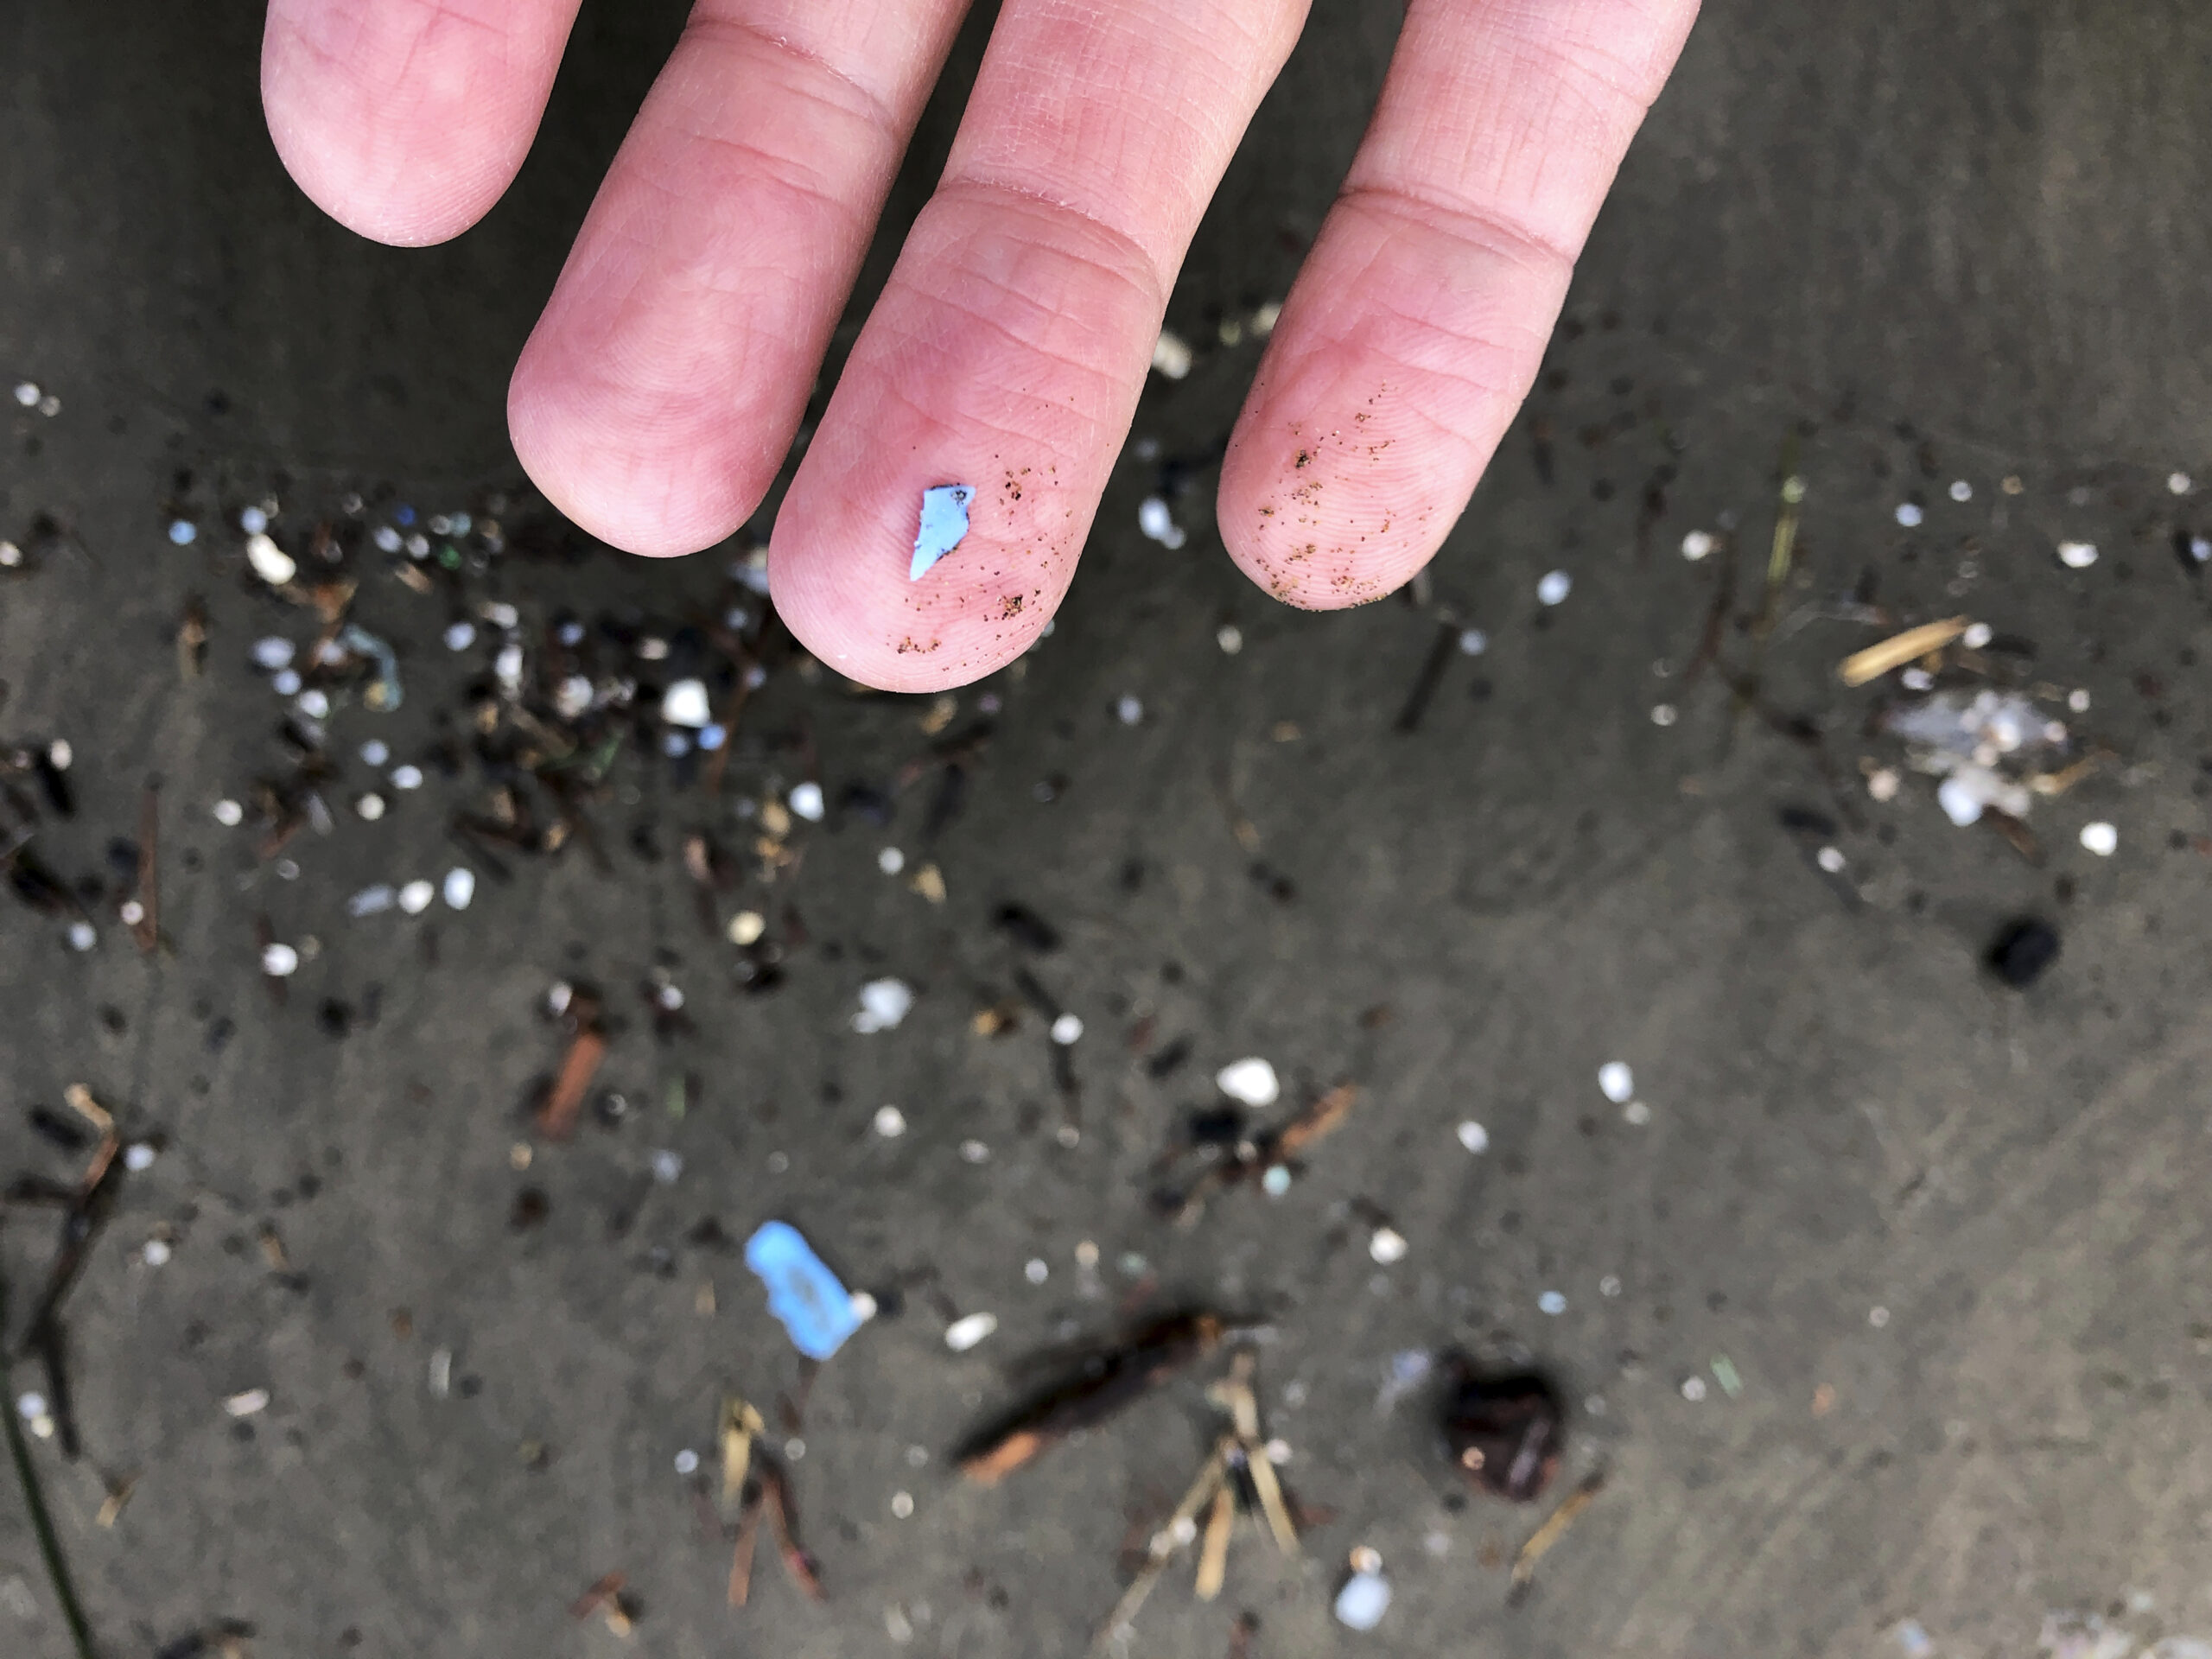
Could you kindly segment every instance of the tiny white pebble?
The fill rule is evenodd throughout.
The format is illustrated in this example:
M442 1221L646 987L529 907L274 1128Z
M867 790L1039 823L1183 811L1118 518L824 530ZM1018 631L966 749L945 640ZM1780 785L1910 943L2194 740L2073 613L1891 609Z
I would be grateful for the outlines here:
M1537 596L1541 603L1548 607L1556 607L1567 598L1572 589L1573 579L1570 574L1562 569L1554 569L1541 578L1537 586Z
M1901 671L1900 680L1906 690L1916 692L1926 692L1933 688L1934 677L1924 669L1913 664Z
M1885 767L1878 769L1867 775L1867 792L1876 802L1889 802L1896 798L1901 784L1900 773L1894 768Z
M46 1414L48 1411L48 1402L43 1395L35 1391L29 1391L20 1395L16 1402L18 1415L26 1420Z
M1470 1120L1463 1122L1458 1126L1457 1137L1463 1147L1471 1154L1479 1154L1486 1151L1490 1144L1490 1137L1486 1129L1480 1122Z
M2184 472L2177 471L2170 474L2167 480L2167 486L2171 493L2178 496L2188 495L2193 488L2193 480L2190 475Z
M1624 1062L1616 1060L1606 1063L1599 1069L1598 1080L1601 1090L1608 1100L1617 1104L1629 1101L1634 1092L1634 1081L1631 1069Z
M1538 1308L1548 1315L1555 1316L1564 1313L1568 1304L1563 1294L1554 1290L1548 1290L1541 1294L1538 1299Z
M758 912L745 910L733 915L728 928L728 936L733 943L741 946L748 946L759 940L765 931L765 918Z
M1071 1046L1082 1037L1084 1027L1080 1017L1071 1013L1064 1013L1055 1019L1050 1029L1051 1039L1055 1044L1064 1046Z
M971 1137L962 1141L959 1148L959 1154L963 1160L972 1165L979 1165L989 1161L990 1153L988 1145L980 1140Z
M2094 821L2083 826L2080 833L2080 843L2086 850L2099 857L2109 857L2116 851L2119 837L2115 826L2105 821Z
M172 1248L168 1242L159 1238L151 1238L142 1247L141 1257L146 1265L157 1268L167 1264L172 1257Z
M58 415L62 406L60 398L57 395L48 393L40 399L37 407L41 415L51 418Z
M1147 497L1140 505L1138 518L1141 533L1172 550L1179 550L1187 541L1186 532L1174 523L1169 504L1159 496Z
M447 873L442 883L442 896L448 906L456 911L467 909L473 899L476 886L476 880L474 871L466 867L454 867Z
M143 905L136 899L125 900L118 908L118 918L126 926L136 928L144 918L144 910Z
M243 809L238 802L227 798L222 798L214 803L211 810L212 815L219 823L226 827L237 827L243 820Z
M97 932L91 924L80 918L71 923L67 930L67 938L72 948L79 952L90 951L97 942Z
M2077 715L2087 713L2091 706L2091 695L2086 689L2077 688L2069 692L2067 701L2069 711Z
M1243 637L1239 628L1232 624L1225 624L1217 629L1216 638L1217 646L1224 654L1235 655L1240 652L1243 645Z
M419 915L429 907L435 895L435 889L429 880L418 879L404 884L398 890L397 901L400 909L408 915Z
M291 582L296 572L296 563L281 550L274 541L264 534L256 533L249 537L246 544L247 558L255 573L271 586L281 587Z
M954 1322L944 1332L945 1345L954 1352L964 1352L974 1348L994 1332L998 1325L997 1317L989 1312L968 1315Z
M319 689L309 689L300 693L294 704L299 712L309 719L318 721L327 718L330 712L331 705L327 693Z
M711 713L709 693L702 681L696 678L683 678L672 683L664 693L660 710L662 720L671 725L694 729L703 728L710 720Z
M1171 1539L1177 1547L1185 1547L1197 1538L1197 1523L1193 1518L1187 1516L1177 1516L1166 1531Z
M1383 1226L1376 1229L1370 1240L1369 1250L1371 1259L1381 1265L1390 1265L1402 1259L1408 1251L1408 1241L1393 1228Z
M274 977L286 977L296 971L300 960L298 952L292 945L281 943L271 943L263 950L261 959L262 970L265 975Z
M1883 1328L1890 1322L1890 1312L1885 1306L1877 1306L1869 1310L1868 1319L1870 1325L1875 1328Z
M1294 1457L1294 1449L1287 1440L1280 1437L1268 1440L1262 1450L1269 1464L1279 1467L1287 1465Z
M474 625L466 620L460 620L453 623L443 631L442 639L448 649L456 652L467 650L474 641L477 633Z
M1681 546L1681 556L1687 560L1693 562L1701 561L1712 554L1717 544L1716 538L1709 532L1700 530L1693 530L1685 535Z
M1662 702L1656 705L1650 709L1650 719L1655 725L1662 728L1673 726L1678 719L1678 711L1675 705Z
M914 1510L914 1501L911 1494L904 1490L894 1492L890 1501L890 1510L894 1517L903 1520L911 1516Z
M1264 1058L1250 1057L1230 1063L1217 1073L1215 1080L1220 1091L1244 1105L1258 1109L1272 1105L1280 1096L1281 1084L1274 1068Z
M253 1415L266 1408L270 1398L268 1389L257 1388L230 1395L224 1402L225 1409L232 1416L240 1418Z
M797 817L808 822L819 822L824 816L826 808L823 792L820 785L812 781L804 781L793 786L787 798L787 803L791 812Z
M1707 1397L1707 1385L1702 1378L1693 1376L1684 1380L1681 1385L1681 1394L1685 1400L1694 1402L1701 1402Z
M395 789L404 791L419 788L423 781L423 774L417 766L403 763L391 772L389 781Z
M157 1149L150 1143L144 1141L133 1141L125 1147L124 1156L124 1167L131 1173L142 1173L151 1166L157 1158Z
M1896 521L1901 527L1910 528L1917 527L1923 521L1923 510L1914 503L1906 502L1898 504L1895 512Z
M1961 637L1961 643L1966 648L1977 651L1986 648L1993 638L1993 630L1986 623L1976 622L1968 626Z
M2069 569L2082 569L2095 564L2100 553L2094 543L2078 541L2063 541L2057 544L2057 556L2062 563Z
M1116 715L1122 724L1132 727L1140 723L1144 716L1142 702L1134 695L1124 694L1116 701Z
M684 1448L675 1453L674 1466L678 1476L690 1476L696 1471L700 1465L699 1454L692 1448Z
M878 1312L876 1299L865 1290L850 1293L849 1306L855 1318L864 1323L873 1319Z
M34 407L38 402L41 394L39 386L35 383L26 381L16 385L14 390L14 396L19 405L27 408Z
M1972 499L1974 493L1973 485L1967 480L1962 479L1955 480L1948 486L1949 498L1955 502L1963 504Z
M1847 865L1847 859L1840 849L1833 846L1822 846L1816 854L1816 862L1821 870L1831 874L1841 874Z
M886 1104L878 1109L873 1119L874 1132L880 1136L886 1139L898 1138L905 1133L907 1126L906 1118L899 1108L893 1104Z
M364 764L373 768L381 768L390 758L390 752L387 745L380 740L372 739L363 743L359 749L359 757Z
M880 870L885 874L895 876L904 869L905 857L903 852L896 847L886 847L879 852L877 861Z
M1170 330L1163 329L1156 340L1151 362L1152 368L1166 378L1179 381L1190 372L1193 357L1192 349L1181 337Z
M1047 1281L1049 1274L1049 1265L1041 1258L1033 1258L1025 1265L1024 1274L1027 1281L1033 1285L1041 1285Z
M371 791L363 794L355 804L355 810L361 818L368 822L376 822L384 816L387 804L383 797Z
M1652 1117L1651 1110L1648 1104L1639 1100L1632 1100L1623 1108L1623 1117L1630 1126L1642 1127L1649 1124Z
M1486 632L1479 628L1466 628L1460 632L1458 642L1459 648L1462 654L1471 657L1483 655L1488 649L1489 639Z
M16 543L0 538L0 568L16 568L22 563L22 550Z

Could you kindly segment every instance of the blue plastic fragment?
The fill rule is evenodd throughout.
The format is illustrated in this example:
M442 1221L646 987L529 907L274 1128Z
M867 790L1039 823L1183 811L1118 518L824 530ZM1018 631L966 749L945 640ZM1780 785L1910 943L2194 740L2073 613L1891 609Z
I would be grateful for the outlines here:
M910 581L918 580L957 545L969 531L968 505L975 493L970 486L956 484L927 487L924 493L919 526L910 570Z
M794 1228L779 1220L763 1224L747 1241L745 1250L746 1264L767 1287L770 1312L784 1324L795 1346L808 1358L828 1360L862 1322L853 1308L849 1293Z

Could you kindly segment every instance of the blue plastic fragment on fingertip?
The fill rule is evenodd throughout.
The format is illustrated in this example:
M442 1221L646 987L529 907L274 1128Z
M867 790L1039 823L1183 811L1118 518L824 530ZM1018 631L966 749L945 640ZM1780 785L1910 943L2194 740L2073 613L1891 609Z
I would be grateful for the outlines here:
M910 570L910 581L918 580L943 557L958 545L969 530L968 505L975 495L971 486L956 484L931 486L924 491L919 527Z
M795 1346L806 1357L817 1361L829 1359L862 1322L852 1306L851 1295L826 1265L817 1257L797 1230L779 1220L763 1224L747 1241L745 1263L767 1287L770 1312L783 1323Z

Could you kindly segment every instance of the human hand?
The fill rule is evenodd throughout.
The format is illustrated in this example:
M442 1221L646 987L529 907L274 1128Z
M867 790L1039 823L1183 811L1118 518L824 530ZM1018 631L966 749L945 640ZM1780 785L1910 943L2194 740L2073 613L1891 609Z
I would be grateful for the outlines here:
M1006 0L944 175L906 242L784 499L769 550L772 599L798 639L842 673L886 690L931 690L973 680L1020 654L1058 607L1130 423L1179 263L1237 143L1303 25L1306 0ZM1312 609L1351 606L1395 589L1441 544L1531 383L1585 238L1628 143L1678 54L1697 0L1413 0L1373 123L1272 334L1224 461L1217 522L1233 559L1271 594ZM513 376L508 412L517 454L546 496L584 529L620 548L665 556L710 546L747 519L779 474L901 156L964 10L964 0L702 0L613 162ZM264 102L279 155L310 197L358 232L417 245L458 235L505 191L533 137L579 0L270 0L263 61ZM957 482L975 490L965 539L926 575L908 579L924 489Z

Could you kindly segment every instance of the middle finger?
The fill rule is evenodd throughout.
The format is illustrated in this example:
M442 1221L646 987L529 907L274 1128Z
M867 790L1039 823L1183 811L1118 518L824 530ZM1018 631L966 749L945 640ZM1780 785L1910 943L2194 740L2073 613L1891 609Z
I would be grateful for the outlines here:
M770 576L779 613L814 653L849 677L888 690L931 690L978 678L1024 651L1059 603L1141 389L1167 296L1198 222L1254 111L1297 37L1306 0L1007 0L939 187L917 222L785 499L772 540ZM969 530L955 551L918 580L908 579L924 490L948 483L970 486Z

